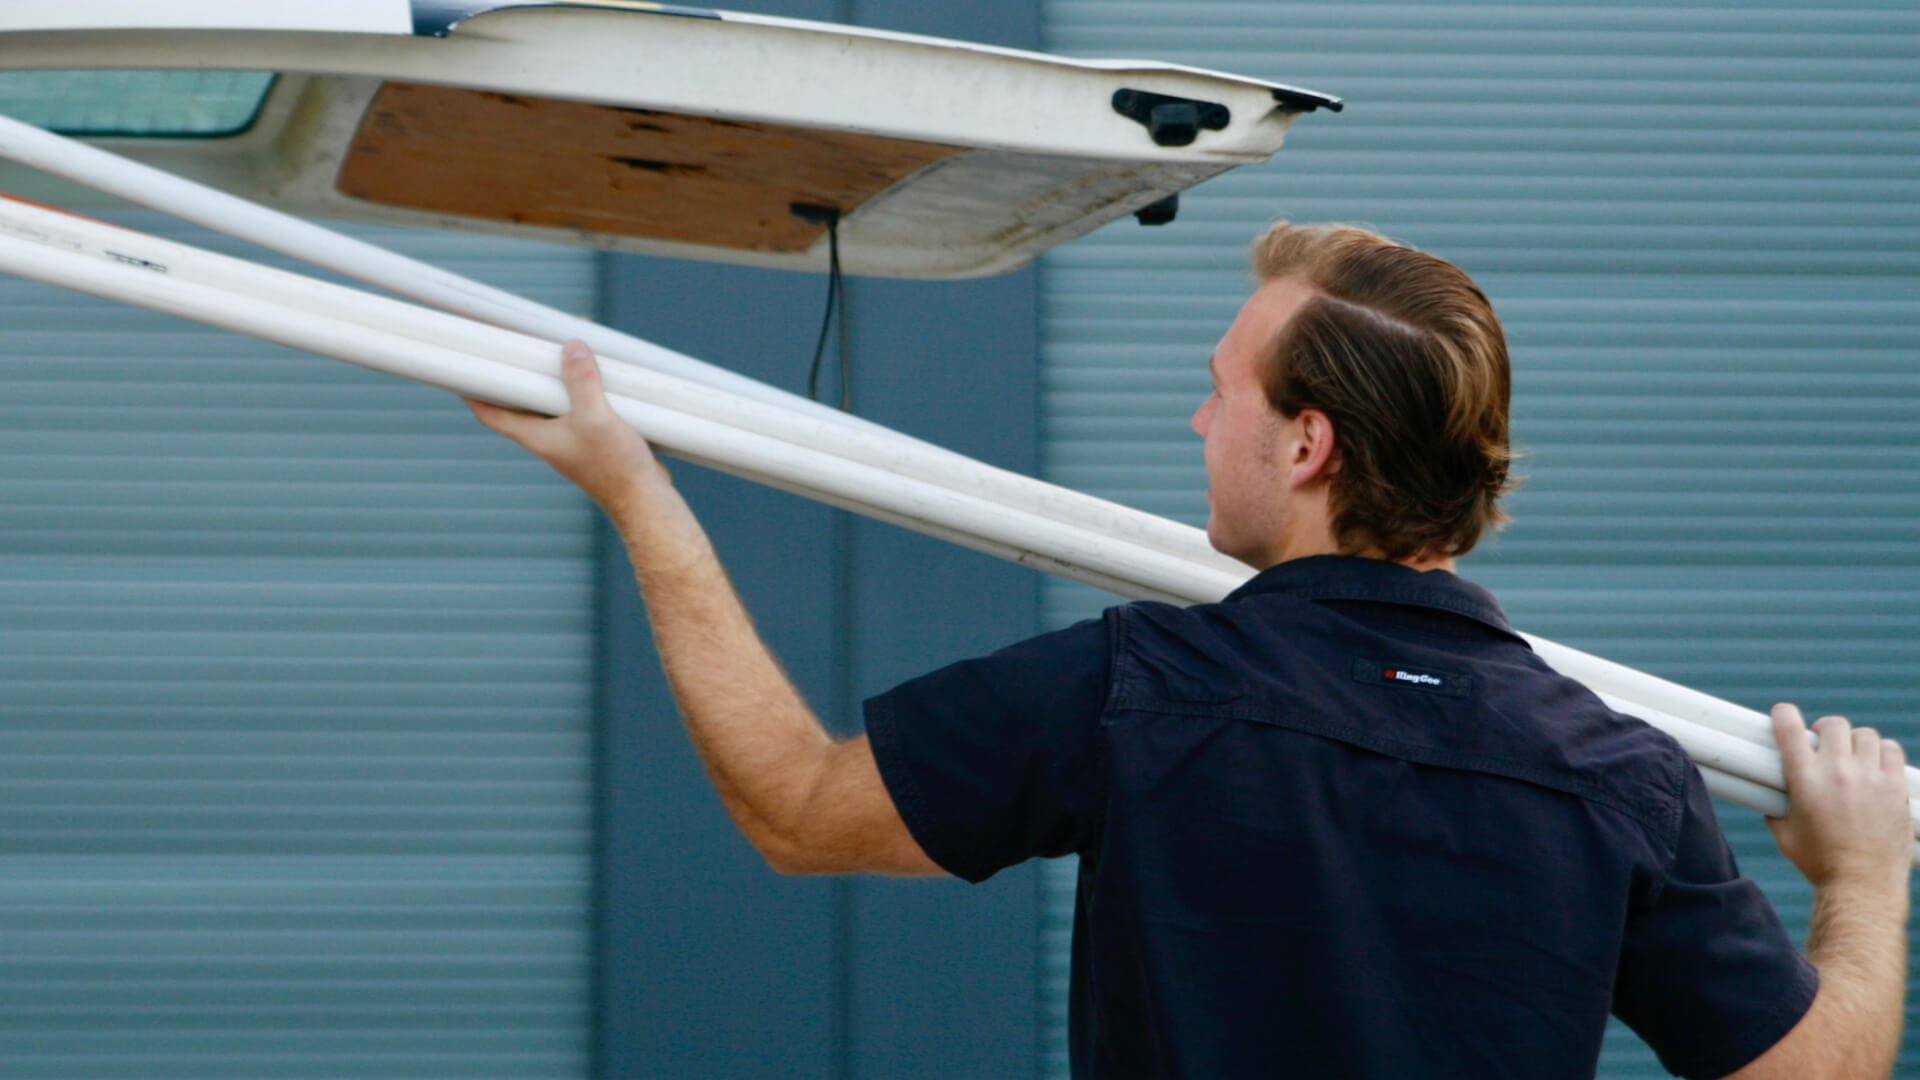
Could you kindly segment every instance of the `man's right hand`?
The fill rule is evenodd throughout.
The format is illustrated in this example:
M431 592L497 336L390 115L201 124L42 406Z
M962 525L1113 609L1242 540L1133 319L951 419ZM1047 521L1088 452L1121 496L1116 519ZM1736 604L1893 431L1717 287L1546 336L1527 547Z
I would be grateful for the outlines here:
M1898 744L1836 716L1823 717L1812 726L1820 742L1815 748L1798 707L1781 703L1772 712L1776 739L1782 751L1789 805L1786 817L1768 820L1779 847L1816 889L1805 952L1820 974L1815 1001L1791 1031L1728 1080L1885 1080L1896 1066L1904 1019L1910 874L1914 838L1905 779L1905 756Z
M1798 707L1781 703L1772 710L1775 736L1782 754L1790 803L1787 817L1767 820L1781 850L1815 888L1857 883L1876 886L1906 880L1913 855L1914 834L1905 780L1905 756L1900 745L1869 728L1853 728L1843 716L1825 716L1810 729L1820 737L1816 749Z

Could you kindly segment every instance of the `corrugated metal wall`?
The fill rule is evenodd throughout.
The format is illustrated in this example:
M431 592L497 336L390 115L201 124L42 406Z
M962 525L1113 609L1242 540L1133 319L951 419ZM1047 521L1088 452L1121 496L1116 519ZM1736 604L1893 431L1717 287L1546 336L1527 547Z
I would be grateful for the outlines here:
M1920 670L1920 132L1920 10L1909 4L1683 3L1659 6L1524 2L1437 4L1047 0L1047 48L1074 55L1155 57L1292 82L1346 97L1345 114L1306 116L1274 162L1227 176L1188 196L1179 222L1159 231L1121 224L1048 257L1044 286L1046 458L1052 479L1196 522L1204 518L1201 454L1185 420L1206 389L1205 356L1246 292L1245 242L1269 218L1362 221L1461 263L1488 289L1510 332L1516 369L1516 432L1531 482L1511 503L1517 522L1463 571L1495 588L1520 626L1760 708L1785 697L1897 732L1920 748L1911 672ZM1750 812L1722 807L1737 852L1800 934L1809 894ZM1621 1029L1610 1035L1602 1077L1664 1075L1643 1046ZM1071 879L1056 867L1048 962L1063 981ZM1055 623L1089 615L1104 598L1057 584L1047 598ZM1910 1034L1901 1075L1920 1075L1920 1046ZM1064 1044L1057 1032L1047 1040L1051 1063L1064 1076ZM1053 1023L1063 1023L1062 981L1055 981Z
M588 1073L593 521L584 499L439 392L174 320L9 279L0 279L0 1071L18 1079L565 1077ZM362 230L377 240L576 311L593 305L593 262L580 252L463 238ZM125 219L182 240L233 249L151 214Z

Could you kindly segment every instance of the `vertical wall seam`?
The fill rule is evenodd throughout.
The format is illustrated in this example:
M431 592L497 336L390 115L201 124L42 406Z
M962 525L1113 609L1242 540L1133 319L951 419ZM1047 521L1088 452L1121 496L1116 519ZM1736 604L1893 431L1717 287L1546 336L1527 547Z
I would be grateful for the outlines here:
M588 936L590 961L588 975L588 1074L596 1080L612 1080L607 1042L610 1029L608 983L613 951L610 947L611 891L608 842L611 818L608 759L614 695L608 683L615 665L611 653L613 609L612 553L618 541L610 521L596 512L592 555L594 570L591 625L594 634L589 755L591 801ZM613 264L607 252L594 253L593 319L608 323Z

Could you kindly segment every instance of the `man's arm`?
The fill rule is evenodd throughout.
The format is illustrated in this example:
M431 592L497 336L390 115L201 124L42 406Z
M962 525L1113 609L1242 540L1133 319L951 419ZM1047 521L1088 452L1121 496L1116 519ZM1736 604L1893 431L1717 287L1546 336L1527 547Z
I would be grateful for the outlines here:
M625 543L646 604L658 651L691 739L734 822L774 868L784 873L869 872L930 875L943 873L912 838L888 794L866 737L837 742L822 726L763 643L703 529L646 443L613 412L605 397L597 364L584 343L569 342L562 363L572 411L565 417L545 418L478 402L468 402L483 424L518 442L578 485L609 514Z
M1768 821L1782 851L1816 889L1806 953L1819 972L1820 986L1810 1010L1777 1044L1734 1074L1730 1080L1863 1080L1891 1075L1901 1040L1907 961L1907 927L1913 838L1901 747L1869 729L1853 729L1842 717L1823 717L1812 728L1821 736L1817 750L1810 744L1804 719L1793 705L1774 708L1775 735L1783 753L1790 804L1788 816Z

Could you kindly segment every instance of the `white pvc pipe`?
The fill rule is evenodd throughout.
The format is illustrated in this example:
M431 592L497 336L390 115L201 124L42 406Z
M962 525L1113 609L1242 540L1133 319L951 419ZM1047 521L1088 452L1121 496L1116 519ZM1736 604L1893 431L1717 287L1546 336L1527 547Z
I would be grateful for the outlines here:
M1122 594L1189 602L1215 601L1247 575L1245 569L1210 550L1200 531L989 467L664 349L154 169L0 116L0 154L389 288L548 338L582 337L602 355L609 390L619 397L653 397L687 414L726 425L735 416L771 433L735 432L720 442L754 436L785 442L760 464L727 463L661 440L682 455ZM1529 638L1539 655L1563 674L1670 719L1683 730L1699 726L1725 733L1777 757L1765 717L1718 699L1539 638ZM141 240L189 267L189 274L248 296L332 312L337 320L390 302L330 286L306 296L319 283L253 266L238 274L221 257L146 237ZM382 312L418 356L430 351L457 364L503 355L529 370L537 369L523 343L499 349L468 323L395 304ZM821 445L844 448L844 457L894 476L903 473L959 497L948 500L901 488L888 506L870 507L872 489L849 490L791 470L762 471L765 462ZM1052 524L1063 517L1084 527L1064 534L1066 555L1043 553L1027 542L1022 515ZM337 346L296 345L348 359L375 339L337 328L316 334ZM983 535L969 523L945 524L929 506L981 508L1000 524ZM622 357L740 397L727 401L630 370ZM1160 559L1115 560L1103 554L1107 540L1135 547L1145 545L1190 565L1176 569ZM473 386L473 376L444 371L435 385L548 412L529 397L516 402ZM1753 783L1707 764L1725 791ZM1908 769L1909 791L1920 795L1920 770ZM283 342L268 326L240 330ZM472 348L442 349L447 340ZM161 310L186 311L161 300Z
M1701 771L1706 789L1715 797L1758 812L1772 818L1783 818L1788 812L1788 800L1785 793L1714 770L1702 767ZM1916 841L1911 853L1911 866L1920 867L1920 841Z
M1005 470L991 470L961 455L681 354L220 191L0 115L0 155L403 295L545 340L583 339L600 355L611 387L619 367L635 365L666 373L803 416L836 433L831 452L860 455L859 460L971 492L1040 515L1066 518L1198 562L1247 573L1245 568L1212 550L1200 530L1080 493L1035 482Z
M1701 773L1707 789L1711 795L1775 818L1784 817L1788 810L1788 799L1784 792L1712 769L1701 767ZM1916 847L1920 851L1920 840L1916 840Z
M325 285L327 314L289 304L321 294L287 289L289 274L246 297L202 282L18 240L19 218L0 206L0 220L12 224L15 235L0 242L0 268L35 279L170 312L468 394L552 415L567 408L554 345L491 328L422 310L400 319L406 305ZM612 407L638 430L684 456L1105 588L1190 602L1232 583L1185 576L1162 553L1137 551L1135 560L1114 561L1111 540L1056 521L1026 520L1018 512L917 483L756 434L729 430L719 422L615 394ZM1602 694L1609 707L1638 716L1674 735L1697 761L1715 793L1766 811L1784 802L1760 794L1783 787L1777 753L1635 702ZM345 314L366 315L483 349L476 354L353 322ZM486 349L519 354L526 369L484 358Z
M1523 635L1540 657L1557 671L1600 691L1655 709L1669 717L1716 731L1760 748L1778 760L1778 751L1769 716L1681 685L1532 635ZM1920 770L1910 764L1904 772L1909 798L1920 798Z
M12 200L0 199L0 227L120 266L133 259L177 281L198 282L266 302L381 330L550 376L555 374L553 344L454 316L273 269ZM1607 686L1634 685L1633 699L1602 693L1612 708L1644 717L1675 735L1700 762L1780 789L1784 787L1767 719L1681 686L1536 638L1534 648L1561 672L1605 673L1582 681ZM607 370L608 392L783 440L802 448L855 446L862 452L844 456L893 472L900 464L885 441L862 431L831 431L817 420L657 372L630 367ZM1101 525L1073 518L1070 506L1047 503L1045 494L1065 490L1009 474L1011 479L1038 490L1033 500L1045 516L1096 529ZM854 507L848 488L778 477L782 486ZM1237 584L1237 575L1229 572L1201 587L1215 595L1187 594L1187 603L1216 599ZM943 474L944 486L965 491L986 467L971 462L971 472ZM763 480L777 479L738 457L721 466ZM1120 582L1109 569L1099 579L1110 584ZM1003 555L1016 550L1001 543L994 552ZM1707 733L1690 739L1693 728L1703 727ZM961 536L949 527L942 538ZM647 432L660 439L657 425ZM1122 590L1138 593L1138 583ZM1743 767L1721 764L1736 759Z
M1766 748L1637 702L1600 692L1600 699L1615 711L1641 719L1672 736L1704 772L1710 770L1769 791L1784 794L1787 788L1782 757L1776 748ZM1909 797L1909 811L1915 833L1920 837L1920 801Z
M1784 817L1788 807L1783 761L1777 749L1768 749L1634 701L1602 693L1597 695L1612 710L1641 719L1676 739L1702 773L1710 793L1772 817ZM1908 798L1910 825L1916 836L1920 836L1920 799ZM1915 843L1915 865L1920 866L1920 842Z
M760 402L797 411L835 435L828 443L870 464L969 492L1043 516L1068 518L1124 541L1147 545L1244 578L1247 570L1213 551L1201 531L1074 492L1036 496L1027 478L1003 472L680 354L222 192L17 121L0 116L0 155L400 293L543 339L583 338L601 355L610 390L623 385L622 362L665 371ZM1584 683L1767 747L1772 745L1769 725L1758 713L1544 639L1529 638L1539 655L1558 671ZM1920 797L1920 769L1908 769L1909 794ZM845 431L860 430L873 439L845 440ZM1219 599L1218 594L1187 597L1188 603Z
M117 265L140 265L177 281L201 283L241 296L363 325L542 373L553 368L552 343L441 312L335 285L0 196L0 232ZM602 372L608 392L650 402L953 491L1101 533L1145 540L1144 546L1169 554L1163 528L1157 545L1151 531L1135 528L1143 520L1194 534L1205 547L1204 533L1126 507L979 463L950 452L926 455L919 444L880 429L836 427L814 412L798 412L660 372L629 365L605 365ZM1208 560L1184 559L1219 575L1223 595L1247 573L1247 567L1207 549Z
M1523 635L1546 662L1557 670L1589 685L1634 686L1634 699L1646 702L1658 701L1662 710L1672 715L1686 718L1760 746L1773 747L1775 743L1769 718L1756 711L1739 707L1701 692L1532 635Z
M1153 550L1112 544L1110 538L1069 523L1043 518L958 492L914 482L883 470L618 395L611 402L625 421L676 455L803 492L831 496L836 503L1077 580L1170 600L1215 590L1222 584L1218 575ZM558 346L548 342L545 374L257 298L243 298L202 284L0 236L0 271L184 317L518 408L554 414L565 413L568 401L558 378ZM489 335L511 332L477 327Z
M1783 760L1777 749L1771 750L1717 730L1689 722L1643 703L1607 693L1597 693L1602 701L1613 710L1642 719L1675 737L1699 765L1715 769L1777 791L1785 791Z
M610 357L633 353L633 361L728 387L738 393L800 408L825 408L750 379L608 329L507 292L332 231L289 215L5 116L0 116L0 155L19 162L317 265L342 272L407 296L454 310L484 309L497 315L540 325L529 333L555 338L581 337Z
M750 433L728 430L720 423L617 395L610 399L615 410L636 429L683 456L734 471L1067 576L1131 594L1154 593L1177 601L1216 591L1229 583L1182 576L1163 554L1136 550L1137 559L1114 561L1111 541L1057 522L1028 520L1005 507L968 505L964 497ZM473 323L455 336L476 345L525 353L538 372L256 296L244 297L198 282L8 237L0 240L0 269L54 284L188 317L516 407L555 414L567 408L555 346ZM1783 788L1778 754L1625 699L1602 695L1609 707L1641 717L1675 736L1695 759L1718 793L1764 810L1780 804L1755 793ZM396 302L366 296L366 314L392 316ZM431 325L449 317L424 311ZM337 294L329 299L337 308L345 298Z

